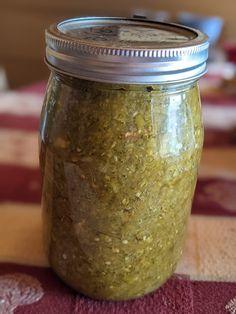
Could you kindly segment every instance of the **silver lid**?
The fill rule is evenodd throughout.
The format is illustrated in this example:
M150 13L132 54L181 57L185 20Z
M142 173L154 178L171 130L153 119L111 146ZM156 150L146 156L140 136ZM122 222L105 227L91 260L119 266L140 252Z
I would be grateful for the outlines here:
M206 62L208 55L208 49L209 45L207 36L197 30L174 24L169 24L146 20L111 17L85 17L66 20L58 24L52 25L46 32L46 61L49 66L61 72L77 77L95 81L125 83L141 83L156 84L183 81L191 79L197 79L206 72Z

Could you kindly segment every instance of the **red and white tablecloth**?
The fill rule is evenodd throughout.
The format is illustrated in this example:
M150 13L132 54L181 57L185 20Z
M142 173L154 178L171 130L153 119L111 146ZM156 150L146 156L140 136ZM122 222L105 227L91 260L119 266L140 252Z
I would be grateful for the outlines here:
M206 129L206 140L192 212L189 222L184 254L174 276L162 287L154 293L140 299L126 302L103 302L91 300L76 293L61 282L50 269L42 247L40 195L40 178L38 166L38 133L39 115L42 104L45 84L44 83L16 92L8 92L0 94L0 279L0 314L23 313L67 314L71 313L92 314L119 314L128 313L137 314L142 313L153 314L201 314L236 314L236 308L236 135L234 129L236 125L236 99L226 100L222 99L214 100L208 98L203 101L203 110Z

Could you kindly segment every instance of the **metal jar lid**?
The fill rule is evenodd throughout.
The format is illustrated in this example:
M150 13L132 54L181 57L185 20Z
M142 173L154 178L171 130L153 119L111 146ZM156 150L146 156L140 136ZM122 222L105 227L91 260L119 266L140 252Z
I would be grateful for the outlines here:
M63 73L73 76L90 80L106 82L146 84L159 84L184 81L196 79L203 75L206 71L206 62L208 55L208 51L209 43L206 35L197 30L174 24L169 24L146 20L111 17L84 17L66 20L53 25L46 30L46 61L49 66Z

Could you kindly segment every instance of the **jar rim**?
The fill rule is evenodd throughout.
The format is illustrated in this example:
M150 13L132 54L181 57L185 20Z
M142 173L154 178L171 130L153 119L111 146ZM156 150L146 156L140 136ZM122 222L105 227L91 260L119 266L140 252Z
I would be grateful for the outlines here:
M175 24L170 24L135 18L103 17L79 17L81 18L68 19L56 24L51 25L46 31L46 61L49 66L69 75L90 80L106 82L144 84L158 84L167 83L197 79L206 72L206 62L208 55L209 42L207 36L201 32L197 30Z

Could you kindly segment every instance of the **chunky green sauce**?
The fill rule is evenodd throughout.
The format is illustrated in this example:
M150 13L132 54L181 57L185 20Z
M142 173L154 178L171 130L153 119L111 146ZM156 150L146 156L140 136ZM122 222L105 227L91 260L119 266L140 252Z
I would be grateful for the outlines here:
M50 80L41 119L41 167L43 175L43 208L45 240L47 244L49 260L56 273L68 284L86 295L99 299L123 300L140 296L156 289L172 274L181 255L186 224L190 209L196 181L197 169L201 153L203 136L198 89L196 83L185 86L168 86L121 85L91 82L83 80L61 77L54 74Z

